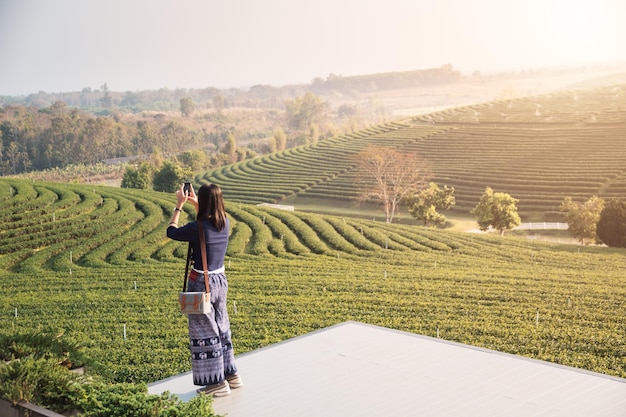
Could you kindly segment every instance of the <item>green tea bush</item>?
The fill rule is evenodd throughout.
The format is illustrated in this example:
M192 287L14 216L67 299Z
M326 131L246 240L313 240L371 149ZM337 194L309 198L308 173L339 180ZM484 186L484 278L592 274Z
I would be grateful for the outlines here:
M78 416L91 417L214 417L211 397L199 396L186 403L167 392L160 395L148 394L146 383L108 383L102 377L72 372L69 366L93 362L77 354L79 347L74 343L49 334L40 334L0 335L0 352L4 360L0 365L0 397L15 404L26 401L59 413L71 413Z

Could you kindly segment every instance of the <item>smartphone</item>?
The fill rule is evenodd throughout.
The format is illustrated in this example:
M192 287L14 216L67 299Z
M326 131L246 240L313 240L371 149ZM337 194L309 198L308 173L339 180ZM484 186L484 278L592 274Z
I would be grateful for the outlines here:
M184 182L184 186L183 189L185 193L189 195L191 192L191 183L189 182Z

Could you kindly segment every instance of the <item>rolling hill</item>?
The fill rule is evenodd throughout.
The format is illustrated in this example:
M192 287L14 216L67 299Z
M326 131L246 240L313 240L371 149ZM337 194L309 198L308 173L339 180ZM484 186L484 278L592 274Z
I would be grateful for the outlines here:
M595 195L605 198L626 196L626 84L616 86L560 92L548 95L493 102L445 110L385 124L311 144L260 157L199 174L195 179L198 184L213 182L221 185L228 199L244 203L295 203L299 201L316 199L330 205L354 202L358 192L354 186L356 164L350 157L371 144L416 152L432 164L436 184L454 186L457 199L456 213L466 214L474 207L487 186L519 199L518 208L523 217L539 220L559 220L559 204L568 196L580 201Z
M436 182L456 187L458 213L472 208L486 185L519 198L522 215L549 218L566 194L582 199L595 194L605 197L621 197L626 192L626 105L624 85L456 108L382 125L199 174L196 183L216 182L224 188L232 231L226 259L235 347L238 354L350 319L418 333L614 375L626 378L625 348L626 282L622 250L430 229L408 224L389 224L359 217L332 216L260 207L255 203L311 200L334 204L349 204L356 196L352 182L356 172L350 156L369 144L417 151L433 163ZM149 382L189 370L186 319L177 310L177 294L181 285L186 245L166 239L165 228L176 199L170 194L101 186L57 183L0 178L0 282L0 327L3 333L62 332L80 342L112 380ZM194 214L186 207L188 219Z
M622 250L543 243L534 240L438 230L352 218L284 211L229 201L227 209L233 225L226 263L230 286L229 305L237 354L347 320L354 320L442 338L587 369L621 377L626 377L624 327L626 288ZM186 319L177 311L177 294L181 286L186 245L165 239L165 228L175 201L173 195L109 187L0 179L0 284L0 327L3 333L48 331L62 333L79 342L112 380L149 382L189 370Z

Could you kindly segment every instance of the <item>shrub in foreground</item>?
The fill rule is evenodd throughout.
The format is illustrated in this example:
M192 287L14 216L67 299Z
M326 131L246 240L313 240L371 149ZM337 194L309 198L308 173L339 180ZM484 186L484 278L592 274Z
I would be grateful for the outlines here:
M75 357L66 348L76 346L69 342L62 341L58 338L46 340L38 350L33 349L28 342L41 341L44 336L40 334L29 337L25 335L8 336L0 335L2 341L1 352L12 352L11 358L0 363L0 397L17 404L24 401L32 403L59 413L71 413L78 416L89 417L214 417L211 397L199 396L185 403L177 397L167 392L160 395L149 395L146 384L121 383L112 384L100 376L75 373L68 368L68 357Z

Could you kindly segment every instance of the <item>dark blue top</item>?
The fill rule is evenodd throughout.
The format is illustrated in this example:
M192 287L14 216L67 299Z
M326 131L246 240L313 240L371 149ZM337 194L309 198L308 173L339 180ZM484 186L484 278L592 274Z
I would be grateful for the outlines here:
M218 269L224 266L224 260L228 243L229 235L229 219L226 217L226 225L223 230L219 231L207 220L201 221L204 227L207 250L207 263L209 271ZM203 270L201 252L199 242L200 238L197 223L195 221L178 228L170 225L167 229L167 237L174 240L191 242L192 246L192 251L193 267L199 270Z

